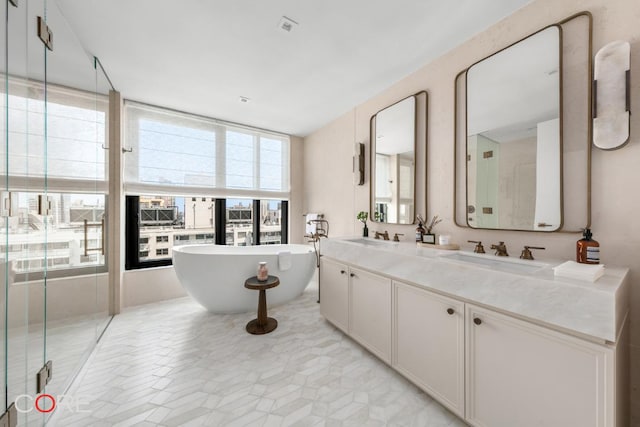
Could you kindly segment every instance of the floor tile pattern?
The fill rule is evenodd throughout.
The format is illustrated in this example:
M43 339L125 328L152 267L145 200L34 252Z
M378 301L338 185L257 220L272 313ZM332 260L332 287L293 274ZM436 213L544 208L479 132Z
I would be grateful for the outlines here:
M46 387L46 393L56 396L62 394L71 383L86 358L95 344L98 336L106 326L107 316L87 315L47 322L47 324L35 323L20 327L13 327L7 330L7 341L6 345L7 363L6 389L8 393L8 402L13 403L26 410L18 413L18 424L22 426L37 427L43 425L47 416L33 409L32 400L25 400L24 396L36 396L36 388L35 373L39 371L47 360L53 360L53 375ZM5 378L5 366L0 363L0 378ZM48 401L44 400L41 407L48 409Z
M245 326L256 314L212 315L188 297L134 308L115 317L69 394L73 405L61 404L51 424L64 427L89 426L341 426L386 426L457 427L465 424L397 373L323 319L317 303L317 286L313 282L298 299L281 306L269 308L269 316L278 319L278 328L268 335L256 336L246 333Z

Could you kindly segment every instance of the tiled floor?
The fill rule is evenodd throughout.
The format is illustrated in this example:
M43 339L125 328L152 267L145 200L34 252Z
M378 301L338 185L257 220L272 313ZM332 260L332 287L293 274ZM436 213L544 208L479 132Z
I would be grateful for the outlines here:
M7 341L6 345L8 374L6 378L8 395L8 402L15 402L18 407L31 407L23 396L35 396L36 390L35 374L44 364L46 360L53 360L53 376L46 387L46 393L56 396L61 395L68 386L95 344L97 337L104 329L109 319L107 313L72 317L65 319L47 322L45 340L45 325L41 323L32 324L22 327L13 327L7 330ZM23 426L42 426L45 415L33 410L18 413L18 425ZM0 378L5 378L5 365L0 363ZM4 387L0 396L4 400ZM48 402L44 402L42 406L48 408Z
M207 312L188 297L134 308L115 317L81 376L69 392L71 404L60 405L52 424L60 427L87 426L289 426L380 426L385 425L433 427L447 426L458 427L466 425L394 371L325 321L319 313L316 285L311 284L301 297L285 305L269 309L269 315L278 319L278 328L268 335L255 336L245 333L244 326L255 314L214 315Z

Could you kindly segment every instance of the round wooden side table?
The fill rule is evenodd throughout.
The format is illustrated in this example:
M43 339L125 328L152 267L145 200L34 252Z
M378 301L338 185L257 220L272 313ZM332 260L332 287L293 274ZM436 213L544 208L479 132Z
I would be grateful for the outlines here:
M244 285L246 289L259 290L259 299L257 313L257 318L247 323L246 328L247 332L251 334L266 334L271 332L277 328L277 320L267 316L266 289L272 288L278 286L280 282L278 277L269 275L267 279L263 281L259 281L256 276L254 276L246 280Z

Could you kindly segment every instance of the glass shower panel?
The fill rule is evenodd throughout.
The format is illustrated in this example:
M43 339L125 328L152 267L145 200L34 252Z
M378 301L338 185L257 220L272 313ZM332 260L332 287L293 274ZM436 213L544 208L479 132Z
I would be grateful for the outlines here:
M49 218L49 239L46 281L47 296L46 307L46 358L53 361L54 374L46 389L47 393L55 396L64 394L88 357L97 340L97 321L106 315L104 291L108 286L104 253L106 182L106 119L108 99L96 93L97 75L93 57L87 53L64 17L55 0L47 0L47 23L55 35L55 48L47 53L47 190L52 209ZM69 410L65 405L57 410Z
M95 89L95 114L96 132L95 136L97 157L96 164L101 160L104 168L104 176L101 181L106 184L108 181L108 160L104 157L100 158L100 156L108 156L109 134L108 124L109 112L109 96L110 92L115 90L110 81L98 58L94 58L95 80L96 84ZM109 289L108 270L107 273L101 275L96 272L96 336L100 337L108 325L111 318L109 314ZM94 192L98 194L101 192L99 174L96 173L97 177ZM104 239L100 244L106 248L108 242ZM102 258L106 266L106 260L104 255L103 254ZM103 215L102 219L104 219L107 225L106 217ZM107 231L105 227L105 236Z
M3 211L0 215L0 244L5 248L0 253L0 381L2 381L0 388L0 413L4 413L7 407L6 396L6 380L7 376L6 365L6 321L5 323L7 294L9 284L7 264L7 234L8 220L6 215ZM6 176L7 172L6 167L7 139L7 87L8 81L6 52L7 54L7 41L8 27L5 27L0 33L0 151L0 185L1 191L0 204L8 190ZM6 2L0 8L0 18L1 22L7 22L7 14L10 3Z
M0 19L7 24L0 35L0 268L0 392L0 414L14 401L18 407L18 425L44 425L52 405L51 399L41 399L36 403L41 387L37 386L37 375L49 359L54 361L53 376L43 392L55 396L62 395L80 369L108 322L108 276L105 257L106 247L107 153L108 93L113 89L96 59L87 54L67 23L54 0L19 1L16 8L6 1L0 9ZM38 36L41 18L55 35L54 51L47 50Z
M42 424L45 416L32 407L36 394L36 375L45 363L45 323L46 289L40 275L35 277L29 272L14 277L15 262L9 258L9 251L16 248L24 259L30 260L39 257L46 258L47 220L38 208L46 193L46 164L45 47L38 38L36 26L38 16L46 18L46 3L41 0L27 2L18 2L18 8L8 5L7 60L7 71L8 77L5 87L7 112L6 118L5 172L3 226L0 241L5 242L2 249L8 262L6 277L6 312L7 402L12 403L22 396L18 403L25 410L18 413L18 425ZM25 197L27 191L35 197Z

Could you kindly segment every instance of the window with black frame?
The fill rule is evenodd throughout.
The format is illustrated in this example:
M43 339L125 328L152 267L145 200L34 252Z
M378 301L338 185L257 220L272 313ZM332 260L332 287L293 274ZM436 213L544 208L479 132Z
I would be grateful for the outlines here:
M176 246L204 244L217 244L237 246L276 244L284 244L288 242L287 230L288 202L283 200L216 199L209 197L139 196L126 196L126 269L135 269L171 265L172 249ZM216 204L224 209L224 215L216 215ZM225 230L218 235L215 230Z

